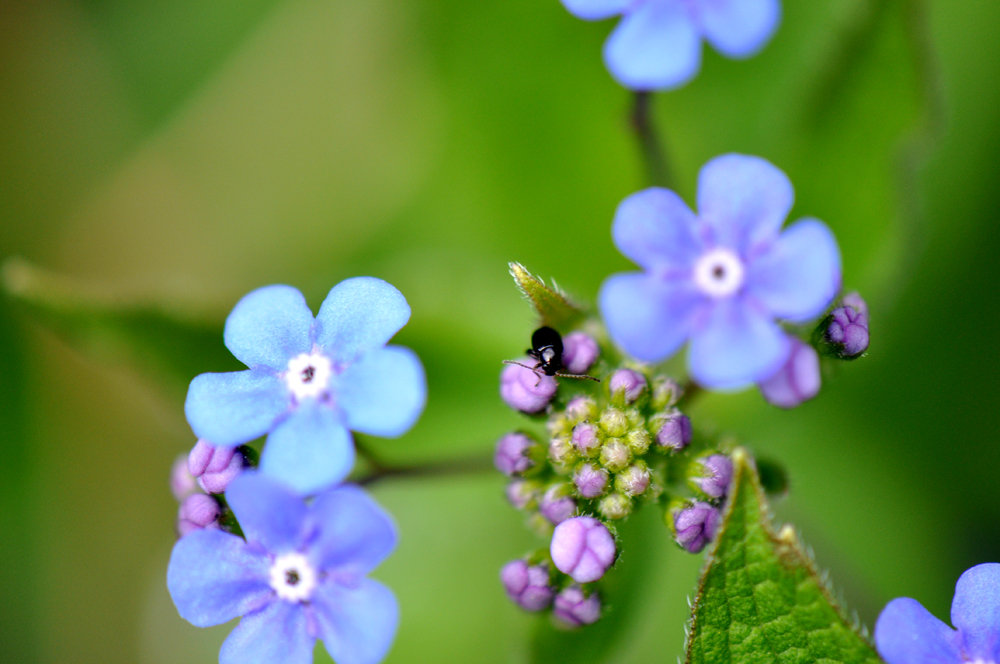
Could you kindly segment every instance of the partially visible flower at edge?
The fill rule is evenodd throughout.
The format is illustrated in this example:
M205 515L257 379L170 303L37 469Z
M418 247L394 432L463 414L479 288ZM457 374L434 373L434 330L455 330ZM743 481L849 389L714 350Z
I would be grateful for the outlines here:
M622 253L645 271L612 275L603 283L598 301L610 335L624 350L642 361L659 362L674 354L687 339L691 340L687 361L692 377L703 387L734 390L765 379L777 372L788 358L792 343L774 319L803 323L821 314L841 287L840 253L835 238L823 222L806 218L780 231L794 200L793 187L784 173L762 158L733 154L714 158L703 167L699 175L697 216L674 192L660 188L645 189L625 199L618 207L613 226L614 242Z
M250 369L238 372L201 374L192 381L184 408L194 434L219 446L233 447L269 433L260 464L261 471L306 495L340 482L352 470L355 453L349 430L384 437L399 437L412 426L422 411L426 396L425 376L419 358L408 348L385 345L408 320L411 312L402 294L386 282L369 276L345 280L331 290L314 319L300 291L280 284L255 290L240 300L227 319L224 336L227 348Z
M779 0L607 0L562 0L563 5L574 15L584 20L599 20L622 14L623 18L604 44L603 55L608 70L625 87L639 91L677 88L694 78L700 69L703 38L727 57L741 59L755 55L770 39L781 21L781 6Z
M818 353L813 347L794 337L790 337L792 348L786 363L771 377L758 383L758 387L766 401L776 406L786 409L794 408L813 398L819 393L821 386L821 371Z
M365 576L393 551L398 536L390 519L361 489L347 484L320 494L310 505L266 476L250 471L233 480L226 497L247 539L219 530L202 530L190 533L175 544L167 574L167 587L181 616L198 627L216 626L242 615L242 619L222 646L220 664L311 663L316 638L322 639L330 655L340 664L375 664L383 659L391 645L398 623L398 606L391 590Z

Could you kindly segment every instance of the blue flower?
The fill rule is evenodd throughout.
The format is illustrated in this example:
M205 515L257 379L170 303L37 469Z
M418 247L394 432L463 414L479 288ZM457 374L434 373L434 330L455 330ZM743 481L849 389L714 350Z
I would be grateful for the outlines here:
M1000 564L991 563L978 565L966 571L958 580L951 610L951 620L954 630L931 614L916 600L908 598L898 598L891 601L881 613L876 624L874 636L879 654L890 664L1000 664Z
M247 540L217 529L196 531L179 540L174 546L167 574L167 586L180 615L198 627L216 626L242 615L242 619L222 646L220 664L298 664L311 662L315 641L319 637L338 664L373 664L383 659L393 640L398 622L398 605L389 588L365 577L395 548L397 537L393 524L384 511L359 488L347 484L320 494L309 506L290 491L259 473L245 473L232 482L226 496Z
M610 335L626 351L641 360L655 362L671 356L690 337L689 366L692 377L705 388L731 389L768 379L786 363L792 345L774 318L803 323L824 311L839 290L841 274L839 248L831 232L820 220L803 219L782 232L781 227L793 204L793 188L786 175L762 158L728 154L709 161L700 171L698 187L698 216L693 213L675 192L654 187L629 196L619 205L613 225L614 242L622 253L646 271L612 275L603 283L598 300Z
M238 303L226 321L224 338L227 348L250 369L242 372L201 374L191 382L185 406L187 418L196 435L218 446L235 446L270 433L261 460L261 470L302 493L314 493L343 479L352 470L355 452L349 430L385 437L402 436L414 423L423 409L426 393L424 371L418 357L408 348L384 345L408 320L411 312L402 293L384 281L366 276L345 280L331 290L315 319L299 290L276 284L251 292Z
M775 32L781 17L780 0L562 0L565 7L578 18L597 21L622 13L623 19L604 44L604 59L609 70L622 85L635 90L671 89L683 85L694 77L700 69L701 55L701 38L705 39L721 53L732 58L748 58L762 48Z

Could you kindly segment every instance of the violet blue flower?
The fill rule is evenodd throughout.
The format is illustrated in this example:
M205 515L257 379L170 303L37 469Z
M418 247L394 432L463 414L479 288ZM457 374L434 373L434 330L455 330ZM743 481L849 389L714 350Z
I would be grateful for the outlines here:
M964 572L958 581L951 608L951 620L954 630L931 614L916 600L909 598L895 598L882 611L875 626L874 637L879 654L889 664L995 664L1000 661L1000 564L990 563L975 566Z
M167 574L167 587L181 616L198 627L216 626L242 615L242 619L221 647L220 664L311 664L315 640L319 637L338 664L375 664L384 658L394 638L398 620L398 606L390 589L365 577L394 549L397 537L392 521L372 499L356 486L344 485L320 494L310 505L265 475L251 472L240 475L230 486L226 497L246 536L246 540L220 530L203 530L186 535L174 546Z
M562 338L563 344L562 362L565 372L575 374L583 374L587 372L597 359L599 355L599 346L594 338L582 332L573 332Z
M580 586L572 585L561 591L555 598L553 613L555 617L569 627L577 627L594 623L600 618L601 608L600 598L596 592L586 595Z
M779 0L562 0L564 6L574 15L584 20L599 20L622 14L623 18L604 45L604 58L607 68L623 86L636 90L672 89L685 84L699 72L701 60L701 39L705 39L721 53L731 58L740 59L752 56L768 42L780 23L781 9Z
M772 376L757 384L763 396L769 403L782 408L791 409L815 397L819 392L821 385L821 377L819 357L815 348L791 336L792 350L785 364Z
M803 322L822 314L839 289L841 280L840 254L835 238L822 221L803 219L781 233L781 227L793 204L793 187L783 172L761 158L732 154L711 159L700 171L698 190L698 216L672 191L654 187L629 196L618 206L612 232L618 249L646 271L612 275L604 282L599 296L600 306L611 337L635 358L656 363L674 354L690 338L688 361L691 376L702 386L718 389L736 389L772 376L787 360L792 344L774 319Z
M531 414L539 412L545 409L557 391L558 385L553 377L538 374L531 370L515 364L507 364L501 372L501 380L500 393L503 400L508 406L516 410ZM525 358L524 362L530 361Z
M255 290L240 300L225 322L225 344L249 371L201 374L191 382L184 410L196 436L230 448L270 433L261 461L260 470L304 494L314 493L343 479L353 468L355 454L349 430L385 437L402 436L415 422L424 407L426 388L422 364L410 349L385 344L409 320L410 310L403 295L388 283L372 277L348 278L332 289L314 319L300 291L280 284Z
M508 597L522 608L533 612L540 611L551 605L553 598L554 592L550 584L549 572L546 566L540 565L529 565L525 560L515 560L506 564L501 571L501 579Z
M550 546L550 553L555 567L579 583L588 583L600 579L615 560L617 550L615 540L605 525L600 521L592 517L581 516L568 519L556 526Z

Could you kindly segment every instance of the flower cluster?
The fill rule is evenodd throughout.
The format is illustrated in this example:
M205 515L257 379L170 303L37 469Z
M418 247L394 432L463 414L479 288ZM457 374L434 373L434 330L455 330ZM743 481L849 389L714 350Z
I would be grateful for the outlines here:
M389 284L374 278L347 279L332 289L315 320L297 289L272 285L244 296L226 321L225 345L250 368L243 372L199 375L191 384L184 410L199 440L190 453L175 464L170 483L180 503L177 524L178 537L168 569L168 588L181 616L202 628L243 616L220 652L220 663L310 662L317 638L339 663L374 664L384 658L394 637L399 616L395 598L387 588L365 577L395 548L396 532L389 516L357 486L339 484L353 468L355 455L350 430L384 436L399 436L411 427L423 408L426 391L422 366L412 350L385 344L408 321L410 311L403 296ZM265 434L269 435L257 470L257 453L246 444Z

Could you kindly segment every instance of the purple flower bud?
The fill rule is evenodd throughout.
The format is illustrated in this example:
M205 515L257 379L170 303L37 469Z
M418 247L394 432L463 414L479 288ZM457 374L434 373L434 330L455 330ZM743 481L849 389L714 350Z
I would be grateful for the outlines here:
M557 383L553 377L537 374L529 369L516 365L506 365L502 372L500 391L503 401L512 408L529 414L539 412L545 409L557 390ZM533 361L525 359L525 364Z
M726 495L733 476L733 469L732 462L727 456L720 454L715 454L699 460L693 465L697 476L691 478L692 483L707 496L714 499L719 499Z
M816 396L820 390L821 382L819 356L813 347L791 336L792 347L789 357L784 366L775 374L757 385L763 396L769 403L785 409L791 409Z
M657 444L666 450L676 451L682 450L690 444L693 433L690 419L679 411L675 409L656 416L654 420L659 426L656 435Z
M175 461L171 469L170 482L171 490L175 498L178 502L182 502L189 496L200 491L195 479L188 470L188 455L181 454Z
M643 494L649 486L650 482L650 472L643 462L629 467L615 478L615 488L626 496L635 496Z
M581 423L574 427L572 435L572 443L580 453L585 456L597 451L601 444L599 433L599 429L596 425L588 423Z
M539 488L536 482L518 479L515 479L508 484L506 488L506 495L509 502L515 507L519 509L524 509L530 506L531 503L536 500L539 492Z
M233 447L215 446L200 438L188 456L188 469L192 476L196 478L199 486L207 493L224 493L229 484L244 468L244 456Z
M571 399L566 407L565 416L575 423L588 420L596 420L598 413L596 402L592 398L585 396L576 396Z
M539 500L539 510L544 517L550 522L555 525L559 524L573 516L576 512L577 506L573 498L568 495L568 488L564 485L556 485L548 489Z
M540 611L551 605L553 598L554 592L549 583L549 573L547 567L542 565L529 566L525 560L515 560L506 564L501 571L501 580L510 599L524 609L528 611Z
M618 369L612 376L609 382L609 388L612 395L622 392L626 403L631 403L637 400L647 386L646 378L642 374L630 369Z
M563 337L563 347L562 362L566 373L582 374L587 372L597 359L599 355L599 347L596 341L590 336L581 332L574 332Z
M221 512L218 503L209 495L199 493L190 496L181 504L178 513L176 528L179 537L183 537L193 531L204 529L219 528L218 519Z
M550 441L548 453L549 458L554 464L564 466L573 463L578 460L578 456L577 451L568 437L560 436L555 436Z
M601 448L600 459L601 464L610 471L615 472L623 470L631 461L631 453L628 447L619 439L612 438L607 440Z
M714 538L721 515L719 510L708 503L700 502L695 502L672 511L673 521L673 528L676 540L683 548L692 553L699 553Z
M869 345L868 307L863 299L856 293L847 294L842 300L841 305L831 313L830 320L824 335L826 341L837 349L837 354L843 358L854 358L865 352Z
M583 497L589 499L601 496L605 491L607 487L609 476L605 470L592 464L583 464L576 472L573 479L579 493Z
M577 627L594 623L600 618L601 608L600 597L595 593L591 593L588 597L579 586L573 585L561 591L555 598L553 614L559 621L570 627Z
M592 517L581 516L569 519L556 526L551 542L550 551L552 559L556 567L579 583L588 583L600 579L616 559L616 542L606 526L600 521Z
M536 444L532 439L522 433L515 432L504 435L497 441L494 459L495 467L501 472L510 477L524 472L533 466L534 462L530 455L531 448Z
M610 520L618 520L627 517L632 511L632 501L627 497L619 493L611 493L603 498L600 502L598 509L602 516Z

